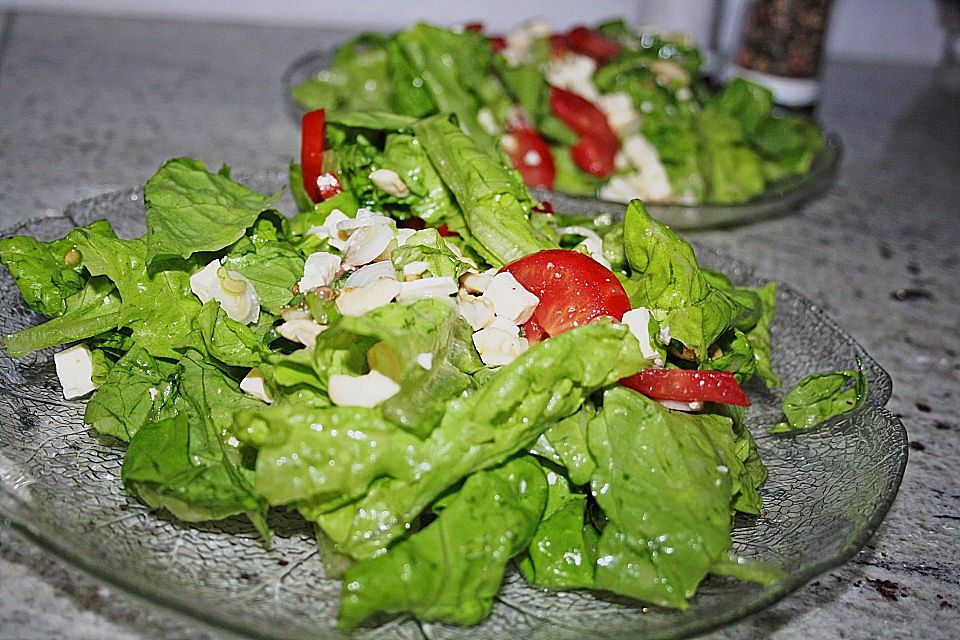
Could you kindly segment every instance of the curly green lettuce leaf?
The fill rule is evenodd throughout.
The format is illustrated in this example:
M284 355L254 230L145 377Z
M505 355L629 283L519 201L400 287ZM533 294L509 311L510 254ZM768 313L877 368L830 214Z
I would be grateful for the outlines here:
M14 358L20 358L34 351L92 337L116 328L121 322L121 300L113 283L105 277L91 277L81 290L73 294L67 299L64 313L42 324L28 327L3 338L3 343L9 355Z
M588 506L587 495L571 492L567 479L562 475L547 469L546 474L549 490L546 508L525 554L518 564L524 577L532 586L553 589L593 588L594 584L594 568L596 561L596 547L599 537L598 531L585 519Z
M471 246L493 266L499 266L544 248L550 248L554 245L537 233L527 218L532 205L525 188L515 172L502 163L502 158L484 152L445 116L433 116L414 124L414 131L427 153L433 165L460 206L472 240Z
M598 543L595 579L598 587L665 607L685 609L701 581L716 567L726 562L730 546L731 509L736 489L730 465L735 459L731 420L720 415L672 413L654 401L623 387L606 390L602 410L588 428L589 447L598 464L592 480L592 492L608 520Z
M173 257L189 258L193 253L219 250L231 244L243 236L247 228L252 225L261 212L269 208L279 200L280 192L270 196L261 194L235 182L222 173L209 173L202 162L188 158L177 158L164 163L157 172L144 186L144 200L147 210L146 263L152 264L158 260Z
M783 402L784 422L780 422L771 429L771 433L781 433L809 429L833 417L851 411L865 403L867 395L867 380L861 362L858 358L858 370L839 370L832 372L811 374L805 377L788 393Z
M404 267L414 262L424 262L428 265L422 277L435 276L448 276L457 279L469 269L469 265L456 256L436 230L431 228L427 228L416 232L400 247L391 252L391 261L398 272L402 273Z
M495 468L470 475L460 490L446 500L436 520L393 547L384 555L356 562L344 573L339 625L351 629L376 612L410 612L420 621L440 621L453 624L477 624L490 615L495 594L499 591L507 563L526 548L537 526L546 501L547 485L539 465L530 456L521 456Z
M90 399L85 410L84 421L99 433L128 442L146 425L172 417L176 414L177 385L180 368L178 364L155 358L140 347L135 346L112 366L105 379Z
M16 236L0 239L0 262L10 271L25 302L32 309L52 318L63 315L67 310L67 300L82 289L86 282L82 255L75 250L75 238L78 230L73 230L63 238L50 242L44 242L28 236ZM84 227L103 235L116 235L107 220L98 220Z
M432 501L469 474L501 463L516 452L527 450L546 429L576 411L591 393L641 369L649 363L640 355L636 340L623 325L598 321L561 334L539 344L492 375L488 381L470 395L451 401L440 423L410 455L427 469L413 482L385 479L375 482L363 498L342 507L322 513L313 512L310 516L336 544L339 550L358 559L381 554Z

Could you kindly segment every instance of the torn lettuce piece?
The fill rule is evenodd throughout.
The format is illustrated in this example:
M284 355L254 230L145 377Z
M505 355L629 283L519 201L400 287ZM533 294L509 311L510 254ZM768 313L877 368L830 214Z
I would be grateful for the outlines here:
M192 323L193 330L178 348L191 347L204 352L228 366L252 368L258 366L265 356L267 350L261 339L251 327L230 319L216 300L211 300L204 304ZM273 322L272 316L264 315L257 323L262 331L262 323L268 326Z
M34 351L92 337L116 328L120 324L122 304L116 288L110 280L104 277L91 277L81 290L73 294L67 299L64 313L41 324L25 328L15 333L3 338L3 343L10 357L17 358L23 357Z
M539 250L556 246L537 233L527 218L532 203L526 190L515 171L504 164L502 157L483 152L470 138L451 123L447 116L432 116L416 123L413 128L432 163L460 206L472 241L471 246L492 265L497 267Z
M422 277L437 276L448 276L457 279L470 268L468 264L457 257L435 229L429 228L415 232L406 242L391 253L391 260L398 273L404 274L404 267L414 262L423 262L427 264L426 270L422 272Z
M32 309L50 318L63 315L67 310L67 300L83 288L87 279L84 269L82 254L75 249L75 240L78 230L74 229L63 238L50 242L44 242L28 236L16 236L0 239L0 262L10 271L25 302ZM84 227L102 235L116 236L107 220L97 220Z
M260 194L232 180L222 171L216 174L208 172L202 162L188 158L178 158L165 162L144 186L144 200L147 210L146 261L150 265L158 260L173 257L188 258L194 253L220 250L241 238L263 210L269 208L279 200L280 193L269 195Z
M540 520L547 497L547 484L539 464L529 456L521 456L494 468L472 474L455 494L445 499L443 509L432 523L393 546L386 554L354 563L344 574L339 619L340 627L351 629L376 612L398 613L410 612L420 621L440 621L452 624L477 624L489 616L495 595L499 591L507 563L526 548Z
M546 476L549 489L547 505L525 554L518 564L524 577L532 586L553 589L594 588L594 568L596 561L596 547L599 537L597 530L586 519L587 495L571 492L569 483L563 475L546 468Z
M172 417L177 413L175 405L180 368L178 364L153 357L139 346L135 346L111 367L104 380L91 397L85 409L84 422L92 426L98 433L128 442L146 425Z
M565 468L571 483L577 485L588 484L596 466L587 446L587 427L598 411L592 402L586 401L579 411L553 425L543 433L534 446L532 452L542 456Z
M598 321L561 334L537 345L492 375L485 384L466 397L450 401L440 423L411 455L428 468L414 483L389 478L374 482L365 496L357 501L312 518L337 545L338 550L357 559L372 557L383 553L392 541L405 534L407 526L435 499L470 473L499 464L515 453L527 450L546 429L576 411L591 393L641 369L649 363L640 355L636 339L624 325Z
M858 370L841 370L825 373L814 373L803 378L787 395L783 402L785 420L771 428L770 433L783 433L811 428L830 418L850 411L862 405L866 400L868 390L866 376L863 370L862 361L858 358L857 362Z
M603 409L589 425L589 447L598 464L592 480L592 493L608 519L599 541L595 578L598 587L665 607L685 609L701 581L716 567L725 563L731 543L730 530L736 479L729 464L736 457L731 447L733 440L730 419L719 415L672 413L654 401L621 386L605 391Z

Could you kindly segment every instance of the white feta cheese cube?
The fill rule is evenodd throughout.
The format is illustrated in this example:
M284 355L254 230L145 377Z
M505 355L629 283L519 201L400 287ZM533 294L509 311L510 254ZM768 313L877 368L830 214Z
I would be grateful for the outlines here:
M460 286L468 292L481 294L486 290L497 271L496 269L491 269L481 273L477 273L473 271L469 271L460 276L459 281Z
M389 169L382 168L374 171L369 174L369 178L377 188L394 197L403 198L409 196L410 192L407 186L397 172Z
M353 272L343 281L343 288L354 288L364 286L382 278L397 280L397 275L392 263L388 261L382 261L369 264L362 267Z
M483 107L478 110L477 117L479 123L486 133L491 136L497 136L500 132L500 128L497 123L491 110L487 107Z
M262 373L260 369L255 367L240 381L240 389L250 396L259 399L268 404L272 403L273 399L265 387L265 381Z
M315 252L308 256L305 262L303 276L298 283L299 290L303 293L322 286L329 286L335 279L341 268L341 257L327 252Z
M424 278L400 283L400 290L397 298L398 302L405 303L424 298L432 298L441 299L457 293L458 289L456 281L450 275Z
M384 278L381 278L361 287L341 289L336 300L336 305L341 314L348 316L360 316L371 310L389 303L400 291L400 284L395 280Z
M314 319L296 319L286 321L277 327L277 332L285 338L293 342L296 342L308 347L313 347L316 343L316 337L328 327L318 324Z
M390 398L400 390L400 386L390 378L373 369L367 374L360 376L354 376L334 374L329 377L328 384L328 394L332 403L338 406L350 406L373 407Z
M421 275L429 268L429 264L424 261L413 261L403 266L402 272L404 277L412 277Z
M345 244L343 251L343 263L352 266L359 266L372 262L386 250L389 245L395 238L395 230L386 224L376 224L358 228L355 232L350 235Z
M500 315L495 314L494 318L488 326L490 328L499 330L509 334L512 336L520 336L520 327L511 320Z
M559 229L561 233L583 236L584 239L580 246L584 247L590 257L608 269L610 268L610 264L605 258L603 254L602 239L595 231L586 227L578 226L572 226Z
M521 285L510 272L504 271L493 276L482 297L490 301L493 305L496 314L504 317L516 324L522 324L530 318L539 302L539 298Z
M457 302L460 315L464 318L474 331L487 327L494 319L494 310L492 305L489 301L482 298L468 295L460 295Z
M655 365L663 366L663 360L659 353L651 343L649 331L650 311L644 307L638 307L625 313L622 318L622 322L627 325L632 334L636 337L639 343L641 353L645 358L652 359Z
M488 366L502 366L511 362L529 348L528 341L523 337L512 335L500 328L490 326L474 333L472 339L483 363Z
M431 370L433 363L433 352L424 352L416 355L416 361L419 366L426 370Z
M92 353L89 348L82 344L78 344L54 354L55 369L63 390L64 399L71 399L83 396L96 389L98 385L92 381L93 367Z
M252 282L247 278L238 272L229 270L221 266L219 260L213 260L204 267L190 276L191 291L204 303L212 299L217 300L229 318L243 324L249 324L258 321L260 310L259 297Z

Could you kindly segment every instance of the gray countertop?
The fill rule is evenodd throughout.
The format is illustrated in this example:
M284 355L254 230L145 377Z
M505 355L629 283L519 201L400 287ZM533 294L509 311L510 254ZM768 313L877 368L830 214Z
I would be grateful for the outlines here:
M794 215L737 229L688 234L750 260L762 276L791 284L819 304L891 373L895 385L889 408L902 419L910 434L911 456L897 501L872 541L850 563L817 579L765 611L710 636L714 638L954 638L960 619L960 450L960 99L960 69L833 61L826 69L819 118L842 137L847 149L837 184L829 195ZM288 62L310 50L335 44L346 35L296 28L107 19L26 13L5 16L0 44L0 226L61 211L70 201L143 182L165 158L184 155L243 168L282 167L298 149L299 133L285 112L278 81ZM207 638L213 632L100 584L7 531L0 529L0 639L48 638Z

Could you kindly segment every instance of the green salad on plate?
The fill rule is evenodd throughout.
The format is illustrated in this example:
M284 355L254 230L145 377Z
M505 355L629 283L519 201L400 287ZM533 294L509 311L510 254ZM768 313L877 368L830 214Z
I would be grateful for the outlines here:
M141 238L119 239L105 219L80 227L52 243L18 235L0 240L0 260L13 275L27 305L50 319L3 338L12 358L66 344L53 357L66 398L88 397L84 422L126 450L120 478L132 497L188 523L247 516L269 545L268 509L286 509L312 523L328 575L343 578L339 622L345 629L401 611L423 620L475 625L487 617L510 562L535 587L608 591L662 607L684 609L710 573L769 583L778 572L730 554L734 514L760 515L766 471L744 422L746 381L780 384L769 357L775 286L743 287L699 266L690 245L632 201L624 219L564 215L531 198L518 173L446 116L411 117L363 112L329 118L320 110L304 118L302 162L290 164L290 188L299 210L290 218L275 210L280 194L260 194L188 157L168 160L144 186L147 232ZM848 388L818 382L807 395L828 411L853 405Z

